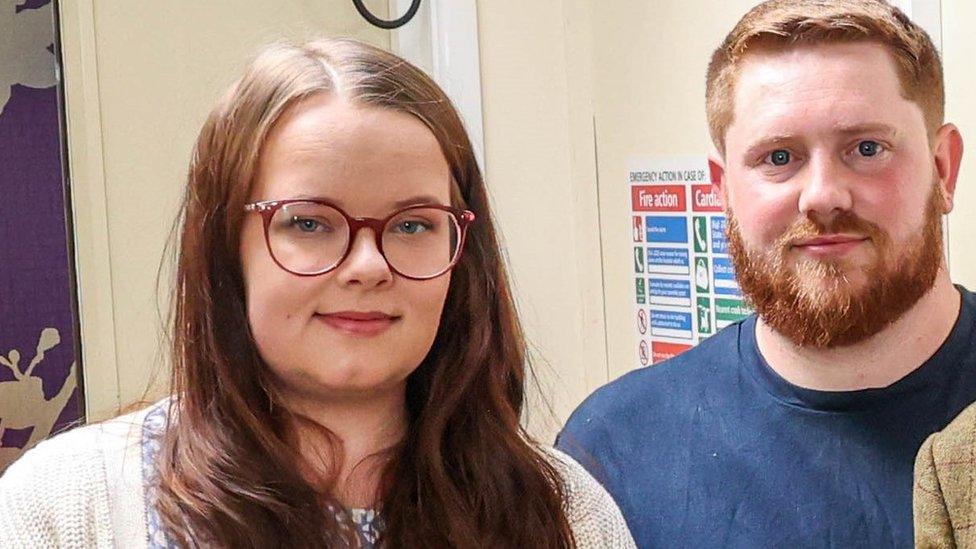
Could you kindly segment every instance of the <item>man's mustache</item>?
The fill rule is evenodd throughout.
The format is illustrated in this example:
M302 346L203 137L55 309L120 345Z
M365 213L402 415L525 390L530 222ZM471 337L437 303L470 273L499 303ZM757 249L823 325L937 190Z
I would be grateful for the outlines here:
M876 224L866 220L849 211L843 211L835 216L827 224L810 216L795 221L777 240L774 249L783 250L788 250L797 242L828 235L841 234L864 237L878 243L887 239L887 234Z

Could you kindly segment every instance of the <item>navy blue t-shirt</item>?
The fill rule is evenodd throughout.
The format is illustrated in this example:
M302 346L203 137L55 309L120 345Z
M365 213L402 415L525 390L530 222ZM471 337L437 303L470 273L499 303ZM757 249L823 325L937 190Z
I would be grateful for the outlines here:
M911 547L913 543L912 504L913 466L917 450L928 435L943 428L976 397L976 297L959 287L963 299L958 320L942 347L923 365L889 387L848 392L824 392L795 387L773 371L757 351L754 316L727 328L686 353L659 365L632 372L596 391L574 412L558 439L557 446L575 458L603 483L619 505L639 547Z

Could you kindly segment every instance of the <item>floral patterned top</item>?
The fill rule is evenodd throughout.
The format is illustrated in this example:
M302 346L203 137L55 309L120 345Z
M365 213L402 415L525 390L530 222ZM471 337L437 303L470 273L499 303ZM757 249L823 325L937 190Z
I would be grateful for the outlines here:
M162 435L165 428L169 403L168 399L158 403L146 414L142 427L141 446L143 483L145 487L148 540L149 549L172 549L178 547L168 539L155 505L155 489L158 478L157 458L161 447ZM373 509L333 509L337 519L343 514L348 515L355 526L361 547L365 549L375 549L382 526L381 519Z

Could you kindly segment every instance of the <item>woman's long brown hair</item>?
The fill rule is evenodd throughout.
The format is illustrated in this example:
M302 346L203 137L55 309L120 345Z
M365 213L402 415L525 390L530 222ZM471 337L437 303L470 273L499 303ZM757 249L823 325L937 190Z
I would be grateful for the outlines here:
M298 46L275 45L261 53L210 114L198 138L190 168L182 214L173 311L173 400L161 454L157 506L169 539L184 547L341 547L358 545L350 524L334 495L306 479L307 461L297 449L287 415L275 401L275 383L259 355L249 328L238 248L245 203L263 140L284 110L298 99L322 92L356 103L412 113L434 133L452 173L452 202L477 213L461 261L455 268L438 332L429 354L407 380L408 431L385 466L376 505L384 525L381 542L386 547L571 547L575 543L564 511L563 484L557 472L520 426L528 361L480 170L458 114L444 93L420 70L387 52L353 41L321 40Z

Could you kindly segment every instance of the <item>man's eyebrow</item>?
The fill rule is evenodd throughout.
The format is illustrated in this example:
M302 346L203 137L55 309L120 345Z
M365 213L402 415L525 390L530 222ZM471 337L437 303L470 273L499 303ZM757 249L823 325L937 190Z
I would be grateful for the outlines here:
M748 146L744 154L744 157L751 158L761 153L765 152L778 145L783 145L795 140L795 136L790 134L782 134L778 135L772 135L764 137Z
M851 125L841 124L834 127L835 131L844 136L867 135L877 135L890 139L896 139L901 133L893 126L882 123L864 123ZM796 140L796 134L774 134L760 138L745 149L744 157L750 158L776 147L785 145Z
M840 133L844 135L873 134L879 134L885 137L893 138L898 136L900 132L893 126L882 123L866 123L862 124L847 125L841 124L836 126L836 130Z

